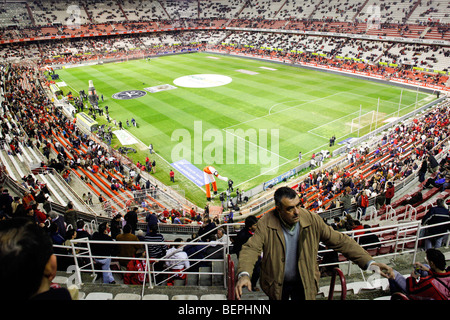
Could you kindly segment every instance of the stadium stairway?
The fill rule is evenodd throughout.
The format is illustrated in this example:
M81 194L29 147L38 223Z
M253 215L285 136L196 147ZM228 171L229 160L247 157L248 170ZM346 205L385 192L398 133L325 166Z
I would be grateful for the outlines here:
M97 199L100 195L109 202L109 208L112 212L117 213L125 211L134 199L133 191L128 187L123 186L124 175L114 169L114 172L98 170L94 173L92 168L83 168L79 166L71 169L72 174L75 176L78 182L82 181L85 187L82 193L90 192L94 194ZM70 130L66 130L66 135L63 134L64 129L56 125L52 132L52 137L54 144L52 147L52 154L56 155L60 152L64 152L68 159L84 158L88 155L88 147L82 142L79 148L74 148L68 136L72 134ZM167 207L147 194L145 200L146 204L146 208L150 208L156 212L161 212ZM112 179L116 179L121 186L120 190L112 190L111 185ZM103 212L103 207L98 211ZM55 146L58 142L59 147ZM52 114L50 117L54 117Z
M69 201L71 201L76 209L82 211L90 211L85 205L82 200L78 195L55 170L49 168L45 169L40 167L38 152L32 148L20 144L21 153L14 155L3 149L0 155L2 162L10 174L10 176L20 184L24 182L23 178L30 175L39 182L46 184L50 192L49 200L62 206L66 206Z

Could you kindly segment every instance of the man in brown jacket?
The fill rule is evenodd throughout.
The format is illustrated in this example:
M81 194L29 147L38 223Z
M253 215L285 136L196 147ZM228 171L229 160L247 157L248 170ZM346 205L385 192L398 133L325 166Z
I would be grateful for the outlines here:
M135 257L136 251L144 246L136 243L132 243L130 244L118 244L118 256L121 257L131 257L129 258ZM127 241L138 242L139 238L135 235L131 233L132 229L131 225L126 224L123 229L123 233L116 236L116 241L122 242L123 241ZM126 270L129 259L119 259L119 263L124 270Z
M320 216L301 207L301 203L296 191L288 187L281 187L274 193L275 209L267 213L258 221L255 233L242 248L238 266L238 279L235 289L237 299L241 298L243 287L247 287L251 291L251 284L250 280L254 265L259 255L263 253L261 265L260 284L263 291L273 300L314 300L318 291L318 284L320 273L318 268L317 257L319 242L323 242L327 247L340 252L363 269L375 266L379 268L380 273L388 269L385 264L374 262L369 254L350 237L337 231L325 224Z

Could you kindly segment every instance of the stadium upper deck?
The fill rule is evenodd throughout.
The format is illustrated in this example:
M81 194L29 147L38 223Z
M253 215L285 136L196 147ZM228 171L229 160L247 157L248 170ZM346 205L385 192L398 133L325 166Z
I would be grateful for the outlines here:
M4 2L0 4L0 23L2 27L1 39L14 39L41 36L51 36L79 34L87 31L91 33L96 31L109 32L140 29L155 29L195 27L246 27L359 34L433 40L450 40L449 26L448 1L444 0L416 1L397 1L391 0L380 2L373 0L364 1L356 0L333 0L325 2L317 0L300 1L286 0L250 0L191 0L175 1L171 0L151 1L136 0L108 1L83 0L76 3L63 3L53 0ZM84 26L76 31L68 26Z

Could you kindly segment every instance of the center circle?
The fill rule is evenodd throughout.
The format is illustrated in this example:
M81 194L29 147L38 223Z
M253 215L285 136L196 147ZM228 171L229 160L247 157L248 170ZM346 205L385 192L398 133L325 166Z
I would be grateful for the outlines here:
M232 82L232 78L227 76L215 74L198 74L196 75L191 75L185 76L178 78L173 81L174 84L181 87L196 88L205 88L222 86L228 84Z

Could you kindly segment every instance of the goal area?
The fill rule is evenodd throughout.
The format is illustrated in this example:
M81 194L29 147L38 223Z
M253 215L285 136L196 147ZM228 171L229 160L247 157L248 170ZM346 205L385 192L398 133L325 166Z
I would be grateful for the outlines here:
M363 128L364 128L371 125L372 124L376 121L376 114L375 110L373 110L369 112L353 118L350 125L350 132L353 133L357 132Z

